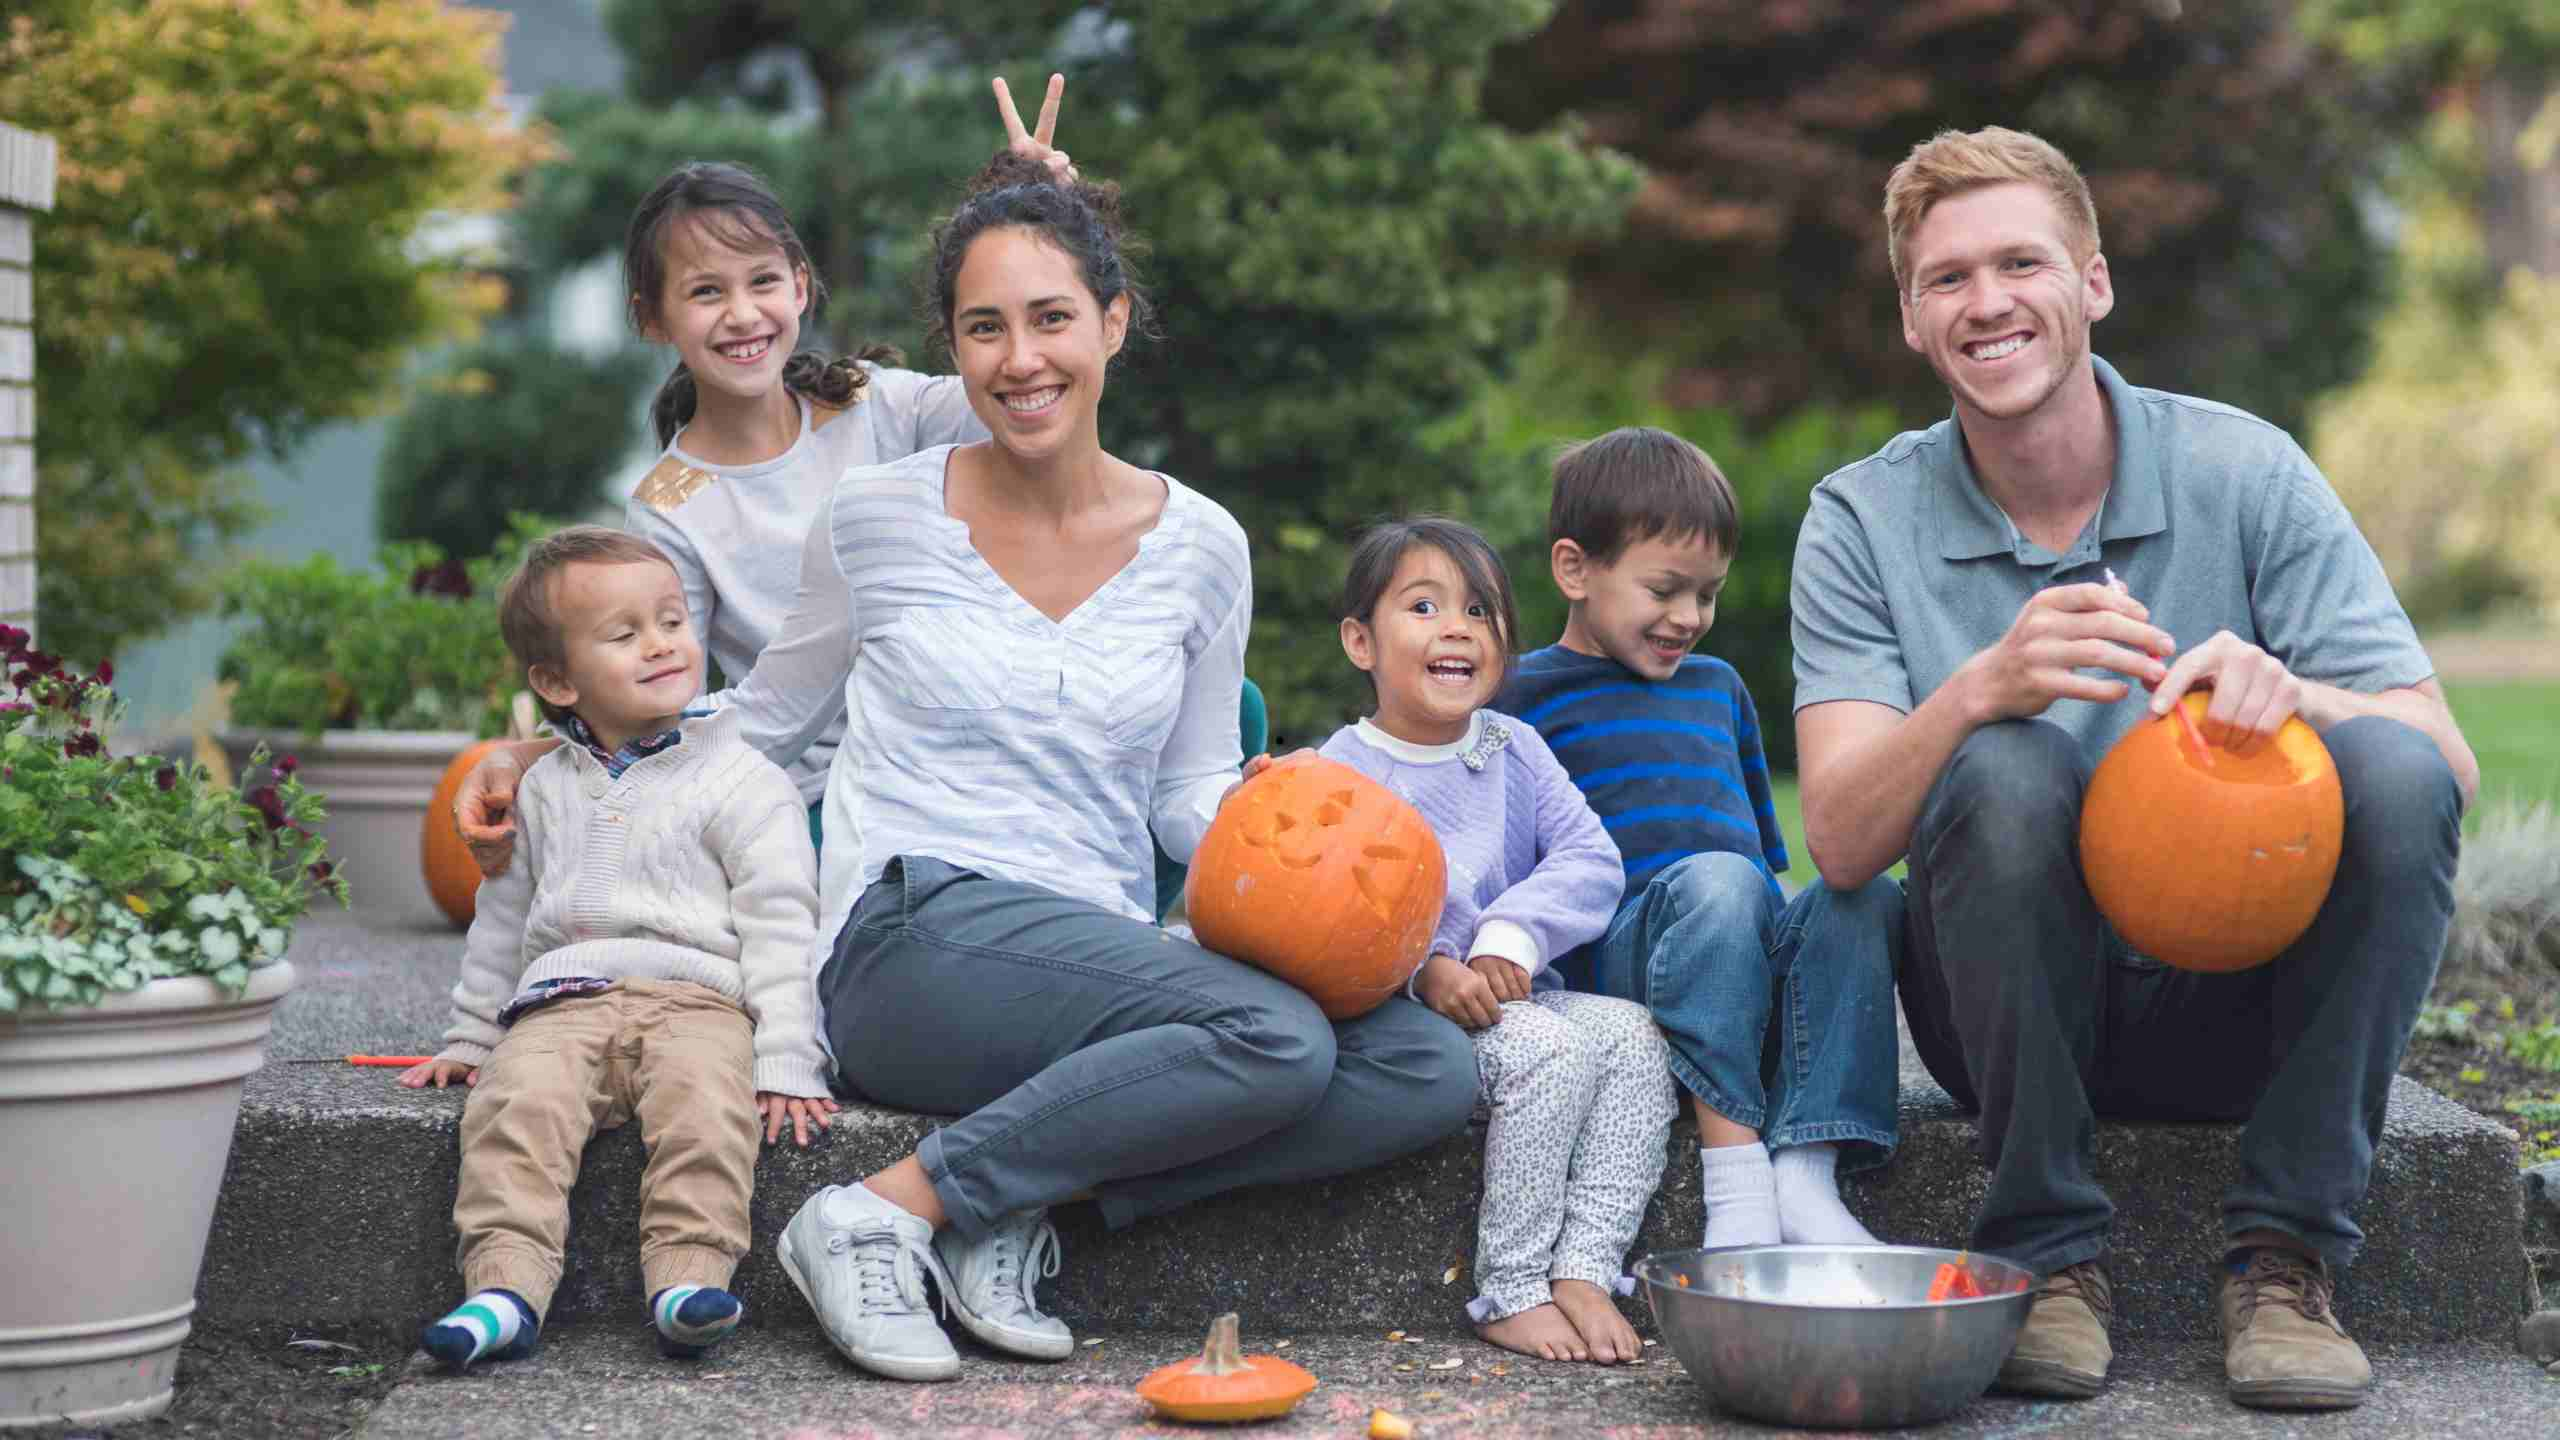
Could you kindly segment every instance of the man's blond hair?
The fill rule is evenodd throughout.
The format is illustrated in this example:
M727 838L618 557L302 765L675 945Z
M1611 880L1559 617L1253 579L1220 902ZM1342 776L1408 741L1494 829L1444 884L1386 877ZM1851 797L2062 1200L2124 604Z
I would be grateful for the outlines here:
M2086 182L2074 164L2057 147L2033 134L1994 126L1970 132L1942 131L1917 147L1892 171L1885 188L1884 214L1887 226L1889 257L1897 287L1906 294L1910 286L1908 241L1932 208L1942 200L1991 185L2021 182L2041 187L2053 198L2061 214L2075 262L2085 264L2099 249L2099 230L2095 206Z

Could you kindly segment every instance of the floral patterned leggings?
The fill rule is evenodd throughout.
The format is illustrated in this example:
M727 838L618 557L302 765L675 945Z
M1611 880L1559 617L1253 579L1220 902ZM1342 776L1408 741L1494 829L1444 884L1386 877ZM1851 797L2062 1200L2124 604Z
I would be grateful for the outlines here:
M1572 1279L1617 1289L1626 1256L1665 1167L1668 1130L1677 1110L1667 1047L1648 1010L1627 1001L1568 991L1540 991L1529 1000L1504 1003L1498 1024L1473 1034L1483 1107L1490 1112L1474 1274L1478 1294L1466 1307L1476 1324L1491 1323L1551 1301L1550 1281Z

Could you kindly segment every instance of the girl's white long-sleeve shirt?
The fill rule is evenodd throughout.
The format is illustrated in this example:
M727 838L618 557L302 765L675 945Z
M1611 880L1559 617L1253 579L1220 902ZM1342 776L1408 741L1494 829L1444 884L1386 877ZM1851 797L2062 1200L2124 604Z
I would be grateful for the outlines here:
M863 890L900 854L926 855L982 874L1032 884L1145 921L1154 918L1154 842L1181 860L1194 853L1242 762L1238 714L1252 601L1246 535L1223 507L1167 476L1163 512L1128 563L1060 622L1017 594L973 547L966 524L946 511L947 445L844 476L805 539L799 603L730 704L746 712L742 734L780 764L796 757L840 709L845 722L825 793L819 946L828 950Z
M959 379L864 364L869 378L853 405L837 410L798 397L801 431L783 455L750 465L716 466L683 451L681 432L628 492L623 528L656 543L675 563L695 626L728 686L738 685L781 631L798 590L802 541L836 481L848 470L899 458L929 446L983 439L987 432L971 410ZM806 804L819 800L842 728L839 714L786 769ZM712 708L728 702L728 690L706 697Z

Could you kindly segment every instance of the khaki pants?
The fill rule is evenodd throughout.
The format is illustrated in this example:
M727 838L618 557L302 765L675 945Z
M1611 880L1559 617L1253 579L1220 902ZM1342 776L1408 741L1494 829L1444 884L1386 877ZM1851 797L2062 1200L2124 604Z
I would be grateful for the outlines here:
M752 1022L738 1006L710 989L689 983L628 981L606 993L569 999L532 1012L516 1023L484 1064L466 1105L461 1127L462 1157L455 1209L459 1264L467 1293L502 1287L522 1297L539 1316L546 1312L561 1275L569 1196L590 1136L638 1118L649 1155L641 1184L641 1261L648 1294L676 1284L724 1286L750 1243L749 1205L760 1136L753 1094Z

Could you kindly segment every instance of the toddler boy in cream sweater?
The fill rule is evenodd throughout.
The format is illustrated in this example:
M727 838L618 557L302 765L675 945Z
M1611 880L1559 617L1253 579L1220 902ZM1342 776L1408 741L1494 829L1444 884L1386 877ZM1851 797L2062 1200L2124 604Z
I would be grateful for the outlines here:
M466 1300L423 1332L422 1345L449 1368L531 1354L561 1271L569 1195L588 1138L637 1117L648 1149L641 1200L642 1274L662 1351L694 1355L734 1330L743 1307L724 1287L749 1244L749 1207L760 1125L769 1143L789 1124L802 1144L833 1115L810 966L816 926L816 860L801 799L786 774L738 738L735 714L686 714L703 681L703 654L677 573L651 542L599 526L573 526L535 544L500 597L503 634L564 742L528 768L516 793L517 863L480 887L443 1051L399 1077L409 1087L469 1083L455 1213Z

